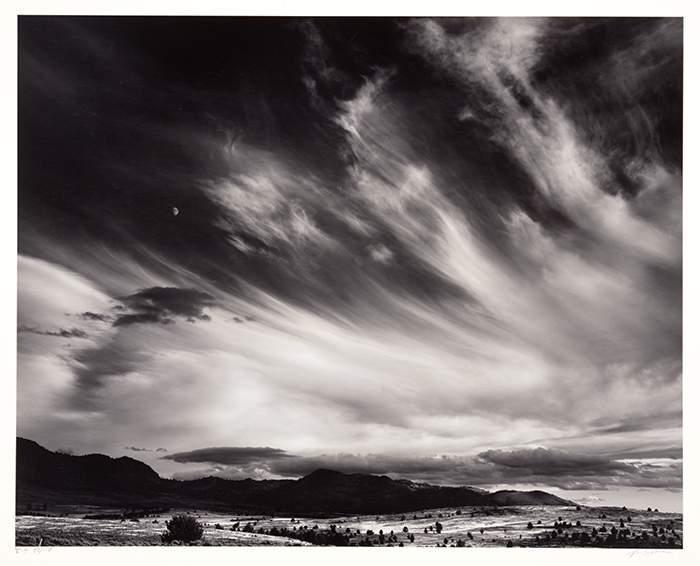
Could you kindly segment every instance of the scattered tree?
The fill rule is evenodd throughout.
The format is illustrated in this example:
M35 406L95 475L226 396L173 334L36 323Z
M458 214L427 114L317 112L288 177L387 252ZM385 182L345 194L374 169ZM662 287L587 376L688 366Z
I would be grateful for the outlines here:
M203 534L203 526L193 516L184 514L174 516L171 520L166 521L166 525L167 531L161 535L162 542L169 543L173 541L192 542L201 539Z

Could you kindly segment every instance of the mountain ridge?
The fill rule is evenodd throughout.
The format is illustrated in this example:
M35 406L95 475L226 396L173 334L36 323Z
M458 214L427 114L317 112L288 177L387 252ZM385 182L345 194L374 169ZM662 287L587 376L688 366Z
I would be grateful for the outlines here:
M574 505L574 503L541 491L524 492L512 491L489 492L481 489L464 486L438 486L406 480L394 480L386 476L356 473L350 474L322 468L296 480L232 480L211 476L194 480L177 480L162 478L147 464L129 457L112 458L103 454L73 455L51 452L34 441L17 437L16 479L17 509L36 501L67 504L73 502L102 506L143 507L156 506L247 510L251 512L286 512L296 514L370 514L408 512L454 506Z

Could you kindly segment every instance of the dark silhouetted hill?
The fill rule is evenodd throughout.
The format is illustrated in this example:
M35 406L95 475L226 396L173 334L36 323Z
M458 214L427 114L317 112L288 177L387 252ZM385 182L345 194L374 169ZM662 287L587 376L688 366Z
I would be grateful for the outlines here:
M568 505L572 503L541 491L524 492L504 491L493 493L470 487L444 487L366 474L349 474L320 469L298 480L233 480L211 477L187 481L180 481L162 478L146 464L128 457L114 458L98 454L79 456L52 452L30 440L17 437L17 508L23 510L23 505L31 501L50 501L54 504L89 504L97 506L113 506L150 507L161 506L224 510L246 510L250 512L284 512L296 515L396 513L455 506Z
M450 506L482 505L487 503L488 492L467 487L442 487L416 483L405 480L393 480L389 477L364 474L346 474L335 471L320 469L290 485L282 486L268 494L287 509L300 513L308 509L313 509L322 512L334 512L352 514L403 512Z
M154 470L144 463L128 457L114 459L101 454L93 454L78 456L51 452L30 440L17 438L17 484L68 490L108 491L135 490L139 491L157 488L163 480Z

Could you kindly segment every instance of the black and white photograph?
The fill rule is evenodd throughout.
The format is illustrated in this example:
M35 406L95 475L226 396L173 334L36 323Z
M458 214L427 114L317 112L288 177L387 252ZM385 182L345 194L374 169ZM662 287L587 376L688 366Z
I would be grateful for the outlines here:
M626 549L624 554L683 552L683 249L684 17L678 16L469 16L448 16L122 15L17 15L16 431L14 545L19 549L90 546L368 547Z

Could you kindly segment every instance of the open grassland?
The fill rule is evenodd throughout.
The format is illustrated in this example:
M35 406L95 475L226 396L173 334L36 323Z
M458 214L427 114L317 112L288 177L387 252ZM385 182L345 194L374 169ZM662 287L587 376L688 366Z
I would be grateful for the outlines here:
M16 546L150 546L163 545L160 536L165 530L165 522L178 512L192 514L204 527L203 539L190 544L206 546L304 546L315 544L344 546L491 547L573 547L682 548L683 519L681 514L599 507L519 506L515 507L487 508L468 507L432 510L400 514L322 518L283 517L264 515L241 515L189 510L150 514L136 518L118 518L119 510L112 510L113 518L83 518L99 515L95 509L75 508L58 516L19 515L16 519ZM99 510L100 516L110 515L104 510Z
M160 535L165 531L165 521L171 517L166 515L162 517L145 518L137 520L101 519L84 519L76 517L56 517L22 516L16 518L16 546L156 546L163 545ZM217 529L212 525L204 522L205 532L203 539L191 544L206 546L296 546L311 544L292 539L255 533ZM177 545L177 541L170 544Z

